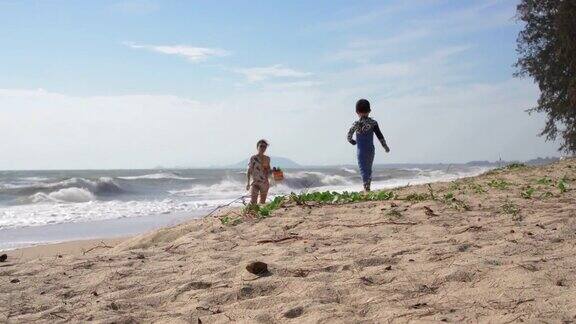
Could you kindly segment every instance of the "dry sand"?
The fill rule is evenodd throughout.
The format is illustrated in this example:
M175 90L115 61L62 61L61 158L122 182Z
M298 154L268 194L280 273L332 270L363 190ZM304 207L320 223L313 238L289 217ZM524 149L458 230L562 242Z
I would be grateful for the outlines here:
M19 252L9 253L7 262L0 263L0 322L80 322L91 321L113 323L150 322L215 323L239 322L244 323L375 323L398 322L576 322L576 160L572 159L544 167L497 171L477 177L432 185L435 200L413 201L404 199L413 193L429 194L428 186L408 187L396 190L401 199L334 206L289 206L260 221L248 221L236 226L225 226L215 216L164 229L129 239L112 247L95 248L87 253L73 253L35 259L17 258ZM258 277L246 271L246 264L256 260L267 263L271 272ZM563 193L556 184L564 176L571 187ZM529 184L535 190L529 200L520 196ZM536 182L544 177L552 178L552 183ZM452 192L457 201L443 197Z

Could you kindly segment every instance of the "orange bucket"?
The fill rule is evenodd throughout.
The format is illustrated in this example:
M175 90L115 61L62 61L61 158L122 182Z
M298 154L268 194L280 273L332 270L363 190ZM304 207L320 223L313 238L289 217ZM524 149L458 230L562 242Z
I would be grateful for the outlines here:
M272 173L274 181L279 182L284 180L284 176L283 172L279 169L275 169L277 170L273 170Z

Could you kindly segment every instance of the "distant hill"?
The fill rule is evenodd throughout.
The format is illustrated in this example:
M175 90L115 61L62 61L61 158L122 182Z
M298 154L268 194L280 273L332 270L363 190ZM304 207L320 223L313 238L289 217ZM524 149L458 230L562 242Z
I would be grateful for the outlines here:
M469 161L471 162L467 162L466 165L473 166L490 166L494 164L495 164L495 162L485 161Z
M556 162L560 160L559 158L555 157L548 157L544 158L538 157L538 158L526 161L526 164L538 166L539 165L544 165Z
M271 166L274 167L279 167L284 169L288 169L301 168L303 167L299 164L290 159L282 157L271 156ZM224 168L237 169L243 169L247 167L248 163L248 159L245 159L235 164L227 166Z

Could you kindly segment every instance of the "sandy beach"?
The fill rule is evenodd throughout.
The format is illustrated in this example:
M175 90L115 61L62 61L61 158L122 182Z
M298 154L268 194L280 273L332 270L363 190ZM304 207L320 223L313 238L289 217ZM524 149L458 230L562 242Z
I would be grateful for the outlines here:
M200 323L375 323L398 322L572 322L576 320L576 189L576 159L569 159L548 166L508 168L492 171L480 176L442 183L405 187L394 190L396 197L392 200L333 205L288 203L263 220L248 220L236 225L224 225L220 218L231 211L126 239L82 241L10 251L5 262L0 263L0 322L20 323L41 322L78 322L93 321L103 323L161 322ZM245 267L253 261L266 262L269 271L255 276Z

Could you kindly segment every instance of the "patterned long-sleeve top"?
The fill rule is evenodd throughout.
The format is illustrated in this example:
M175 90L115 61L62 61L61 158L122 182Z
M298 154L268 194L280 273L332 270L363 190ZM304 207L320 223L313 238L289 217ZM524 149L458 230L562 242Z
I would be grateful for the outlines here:
M248 165L248 176L252 176L252 183L261 184L268 183L268 178L270 171L270 161L269 157L265 156L260 157L259 155L253 155L250 159Z
M353 136L356 132L358 139L358 135L364 136L368 135L375 134L378 139L384 148L388 147L383 135L379 127L377 122L373 119L369 117L361 117L360 119L354 122L347 135L347 139L352 145L356 145L356 140L354 140Z

